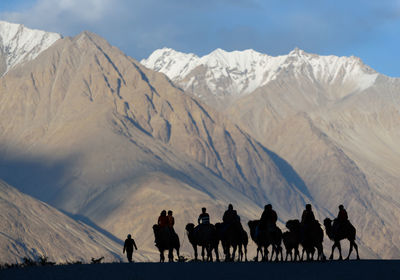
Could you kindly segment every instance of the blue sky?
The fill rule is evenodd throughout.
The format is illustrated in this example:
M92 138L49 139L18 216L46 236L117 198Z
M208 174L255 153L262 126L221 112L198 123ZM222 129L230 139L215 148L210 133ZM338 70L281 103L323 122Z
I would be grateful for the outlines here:
M73 36L86 29L99 34L131 56L139 60L147 56L157 48L170 47L180 51L204 55L217 48L228 50L241 50L251 48L270 55L286 54L296 46L308 52L326 55L348 56L353 55L360 57L364 62L379 72L394 77L400 77L400 0L235 0L53 0L0 0L0 19L24 24L28 27L58 32L66 36Z

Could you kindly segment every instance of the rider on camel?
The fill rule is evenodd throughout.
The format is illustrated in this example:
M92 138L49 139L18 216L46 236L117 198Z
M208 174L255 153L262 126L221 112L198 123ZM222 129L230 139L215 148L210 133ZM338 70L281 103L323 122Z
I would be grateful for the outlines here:
M312 224L312 223L316 221L314 213L313 213L311 204L306 204L306 207L302 214L301 221L301 223L307 226Z
M159 228L158 232L165 231L170 231L168 230L169 222L169 217L168 219L166 210L162 210L158 219L157 225L158 223ZM157 238L156 236L155 241L157 244Z
M223 216L223 221L224 227L223 232L225 232L229 229L233 227L241 227L240 218L237 214L237 210L233 210L233 208L232 204L229 204L228 206L228 210L226 210Z
M162 211L158 219L158 226L159 224L160 228L163 228L168 227L169 223L169 219L166 214L167 214L166 210L162 210Z
M272 205L270 204L266 205L265 204L264 210L261 216L259 226L259 230L264 230L268 229L268 230L272 231L275 229L277 220L277 213L272 209Z
M337 231L347 224L349 222L348 220L348 216L347 212L344 207L343 205L339 205L339 210L337 218L334 221L333 226L333 230L336 231Z
M199 216L198 218L198 222L199 226L200 224L204 225L206 224L210 224L210 219L209 215L206 211L206 208L204 207L202 208L202 212Z
M168 216L167 214L168 222L168 227L171 233L175 233L174 228L173 229L175 222L175 220L174 219L172 210L168 210Z
M345 210L343 205L339 205L339 212L337 217L337 221L340 223L343 223L348 221L348 215L346 210Z
M238 222L240 222L240 218L237 214L236 210L233 210L233 208L232 204L229 204L228 206L228 210L226 210L223 216L223 222L228 225L234 224Z

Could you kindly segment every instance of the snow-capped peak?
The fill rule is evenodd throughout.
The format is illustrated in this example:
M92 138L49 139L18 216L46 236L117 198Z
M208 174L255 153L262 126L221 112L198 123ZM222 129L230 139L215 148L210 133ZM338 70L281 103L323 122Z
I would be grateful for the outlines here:
M6 73L17 64L31 60L37 57L40 53L48 48L56 41L63 37L59 34L39 30L26 28L24 25L11 23L3 21L0 21L0 76Z
M222 94L238 95L247 94L277 78L282 73L290 71L295 76L308 78L313 82L325 84L336 82L342 83L347 82L354 84L354 90L360 90L370 87L375 81L378 74L363 63L359 58L352 57L322 56L308 53L303 50L296 48L287 55L273 57L250 49L242 51L233 51L229 52L221 49L217 49L207 55L199 57L194 54L186 54L167 48L154 51L148 59L144 59L140 62L147 67L165 74L174 81L179 83L185 89L190 88L199 83L196 77L197 73L191 71L202 65L204 72L201 76L205 78L207 87L217 95Z

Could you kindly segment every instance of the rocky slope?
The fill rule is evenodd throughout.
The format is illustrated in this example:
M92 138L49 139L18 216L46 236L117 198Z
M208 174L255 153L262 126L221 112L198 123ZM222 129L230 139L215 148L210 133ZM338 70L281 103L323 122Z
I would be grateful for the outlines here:
M106 261L110 262L114 261L118 261L122 259L121 250L122 245L112 240L90 227L82 223L76 221L50 206L18 191L4 182L0 180L0 264L22 262L24 257L29 258L34 260L42 256L48 257L50 261L60 263L80 261L86 262L90 262L92 257L97 258L104 256Z

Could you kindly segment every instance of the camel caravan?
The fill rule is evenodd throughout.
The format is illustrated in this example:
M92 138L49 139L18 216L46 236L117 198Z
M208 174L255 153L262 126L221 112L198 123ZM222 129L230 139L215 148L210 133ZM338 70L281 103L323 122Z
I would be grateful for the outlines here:
M276 224L278 217L271 204L265 206L260 219L249 221L250 236L257 246L257 252L254 261L284 261L290 261L315 260L326 260L323 249L324 232L318 220L316 220L310 204L307 204L300 220L294 219L286 222L287 231L283 232ZM210 224L210 216L203 207L202 212L198 218L198 224L188 223L185 228L189 241L193 247L194 253L194 261L199 260L197 247L201 247L201 257L203 261L214 261L213 253L216 261L220 261L219 250L218 250L220 242L226 261L247 261L247 255L248 235L240 221L240 217L230 203L223 216L222 223ZM340 204L337 218L332 221L329 217L324 220L325 231L329 238L334 242L329 260L332 260L335 249L339 250L339 259L343 260L340 241L346 238L350 243L349 253L346 258L348 260L354 248L356 254L356 258L359 259L358 247L355 241L356 237L356 230L348 219L347 211ZM174 229L175 222L172 211L167 213L164 209L153 228L155 239L155 245L160 253L160 263L165 261L164 252L168 250L168 261L174 262L173 250L175 250L179 260L185 260L179 253L180 245L179 238ZM282 243L285 248L286 255L284 258ZM300 255L300 246L302 250Z

